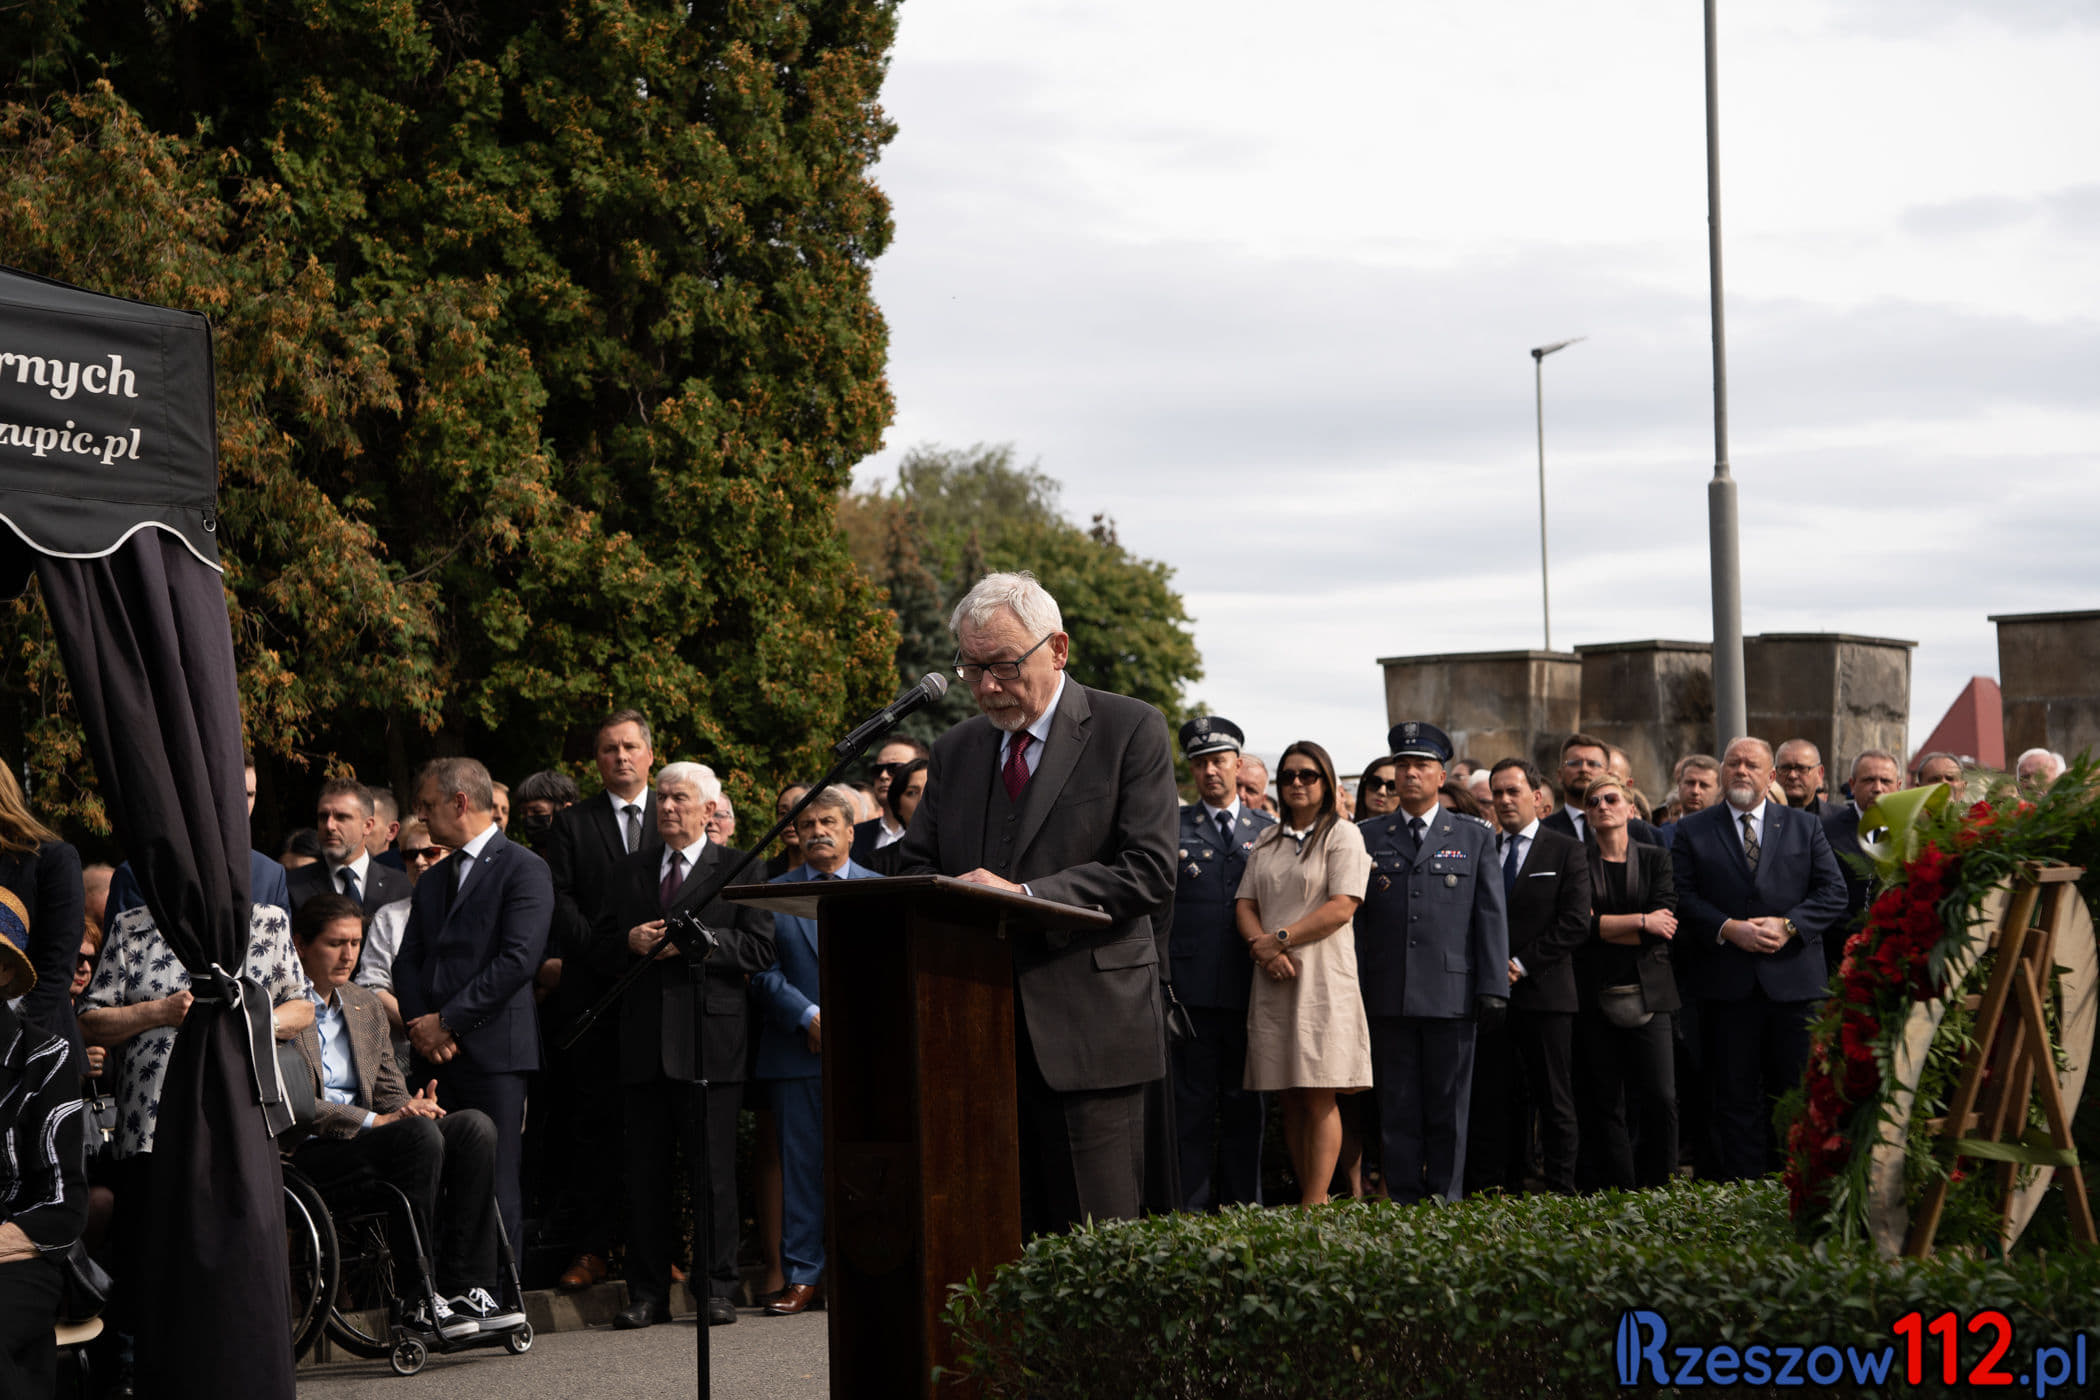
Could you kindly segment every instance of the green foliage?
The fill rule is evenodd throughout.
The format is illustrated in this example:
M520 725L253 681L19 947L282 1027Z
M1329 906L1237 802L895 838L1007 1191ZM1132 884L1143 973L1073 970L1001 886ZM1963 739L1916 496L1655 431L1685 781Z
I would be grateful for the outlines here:
M886 698L895 633L875 591L851 568L834 516L852 464L877 448L892 411L868 266L890 239L889 211L868 170L893 132L876 101L895 22L891 0L659 5L590 0L446 10L375 1L69 4L0 8L0 88L8 129L0 239L10 261L75 283L207 311L217 328L226 553L250 736L262 754L401 784L431 752L473 752L510 777L559 757L573 727L620 703L651 713L661 755L711 761L741 796L810 771L844 718ZM32 607L0 639L18 701L67 728Z
M1094 1226L1034 1241L1021 1262L955 1289L947 1310L967 1373L997 1397L1330 1397L1339 1395L1592 1396L1614 1391L1613 1334L1625 1309L1652 1309L1668 1320L1673 1344L1892 1346L1891 1323L1910 1310L2002 1308L2022 1349L2100 1327L2100 1254L2028 1255L2009 1263L1962 1252L1885 1264L1866 1249L1797 1243L1776 1181L1575 1197L1484 1198L1449 1207L1351 1203L1308 1210L1239 1209ZM1961 1338L1962 1373L1982 1356L1989 1333Z
M1012 445L977 445L965 450L918 446L906 454L892 489L849 495L840 518L861 569L889 591L900 625L895 665L902 684L951 665L954 642L946 628L948 612L967 589L988 570L1029 570L1057 600L1071 641L1070 674L1084 684L1144 699L1174 718L1183 714L1185 686L1201 676L1201 662L1169 566L1130 554L1117 539L1113 521L1098 513L1085 529L1063 515L1058 484L1036 466L1017 466ZM967 691L956 685L939 708L920 712L905 727L928 740L975 711Z

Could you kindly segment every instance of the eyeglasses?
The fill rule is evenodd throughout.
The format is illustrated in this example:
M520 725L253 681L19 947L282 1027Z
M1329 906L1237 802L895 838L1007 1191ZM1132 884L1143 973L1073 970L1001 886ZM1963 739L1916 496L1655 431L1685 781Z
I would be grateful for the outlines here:
M1317 769L1293 769L1291 770L1281 770L1278 775L1279 786L1296 785L1310 785L1322 781L1323 774Z
M1367 778L1363 780L1364 791L1372 793L1384 793L1397 791L1397 781L1393 779L1373 778Z
M1057 633L1053 632L1045 635L1018 658L982 663L963 663L958 652L954 659L954 668L958 676L968 685L976 685L986 673L999 682L1010 682L1019 678L1024 662Z

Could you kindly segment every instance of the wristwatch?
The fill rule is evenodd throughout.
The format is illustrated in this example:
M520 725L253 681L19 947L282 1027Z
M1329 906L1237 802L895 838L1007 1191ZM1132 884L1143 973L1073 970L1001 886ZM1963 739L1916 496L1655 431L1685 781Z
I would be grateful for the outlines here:
M1782 920L1785 933L1790 938L1794 938L1799 936L1799 930L1790 917Z
M1287 947L1290 941L1290 933L1287 927L1283 927L1275 930L1275 936L1280 947Z

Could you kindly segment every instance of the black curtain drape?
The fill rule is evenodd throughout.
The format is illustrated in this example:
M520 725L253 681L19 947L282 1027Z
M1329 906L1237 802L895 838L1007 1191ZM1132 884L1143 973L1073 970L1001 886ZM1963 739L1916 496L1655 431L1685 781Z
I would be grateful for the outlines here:
M35 557L35 566L110 816L158 926L190 975L197 999L180 1029L166 1074L156 1132L136 1378L144 1398L293 1400L294 1383L279 1159L258 1099L250 1024L226 1004L231 987L212 972L215 965L238 979L249 947L249 851L236 671L221 576L171 533L146 527L102 558Z

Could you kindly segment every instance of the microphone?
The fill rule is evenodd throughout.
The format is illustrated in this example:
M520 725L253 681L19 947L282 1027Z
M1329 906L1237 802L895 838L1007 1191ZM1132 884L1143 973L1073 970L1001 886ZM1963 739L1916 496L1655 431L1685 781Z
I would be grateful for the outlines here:
M860 724L833 748L840 758L851 758L874 739L892 728L905 717L940 699L949 687L946 677L937 672L924 675L917 684L904 691L887 706Z

